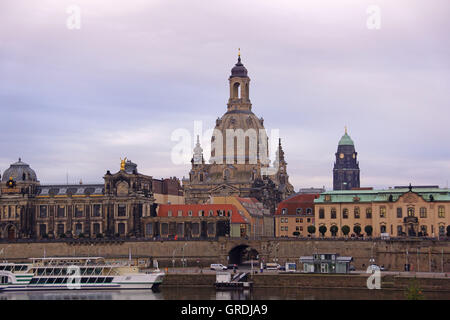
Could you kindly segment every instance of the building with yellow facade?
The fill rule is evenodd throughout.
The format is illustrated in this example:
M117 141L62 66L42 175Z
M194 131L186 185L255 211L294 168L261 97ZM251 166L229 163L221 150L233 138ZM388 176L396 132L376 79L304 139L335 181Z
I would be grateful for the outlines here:
M450 224L450 189L441 189L436 186L426 187L411 187L396 187L392 189L380 190L350 190L330 191L322 193L318 199L314 200L315 212L315 223L318 230L322 227L322 231L326 229L324 237L360 235L393 237L432 237L445 236L450 232L447 228Z

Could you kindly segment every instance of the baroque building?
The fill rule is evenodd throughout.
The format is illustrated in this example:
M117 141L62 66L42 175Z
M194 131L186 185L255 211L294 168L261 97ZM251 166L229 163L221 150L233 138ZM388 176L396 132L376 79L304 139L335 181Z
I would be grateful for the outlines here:
M357 190L328 191L321 194L314 202L316 215L315 219L317 231L322 226L326 227L324 237L342 236L346 235L343 228L345 225L349 235L353 234L356 236L364 234L378 237L385 235L392 237L433 237L450 235L450 218L449 214L450 208L450 189L443 189L436 186L414 186L404 187L382 190L373 190L369 188Z
M335 154L336 160L334 164L333 175L333 190L350 190L353 188L360 188L360 174L359 163L357 159L357 153L355 150L354 142L348 134L347 132L347 128L345 128L345 133L342 137L339 142L337 151Z
M289 182L287 171L287 166L280 140L276 154L276 158L271 165L269 158L267 133L264 127L264 119L256 116L252 111L252 106L250 98L250 80L247 70L243 64L239 53L238 61L232 69L229 79L229 95L227 110L223 116L217 119L215 127L211 140L211 155L209 163L205 163L201 146L198 138L194 150L189 178L183 181L186 203L194 204L210 202L211 197L228 196L257 199L274 212L278 203L294 192L293 187Z
M0 185L0 239L31 238L111 237L116 236L142 237L144 233L142 222L142 217L156 215L157 197L165 201L169 199L174 202L183 203L183 193L179 181L173 178L159 180L137 172L137 165L130 161L122 160L120 170L113 174L108 170L103 178L105 182L101 184L49 185L41 185L34 170L20 159L4 172Z

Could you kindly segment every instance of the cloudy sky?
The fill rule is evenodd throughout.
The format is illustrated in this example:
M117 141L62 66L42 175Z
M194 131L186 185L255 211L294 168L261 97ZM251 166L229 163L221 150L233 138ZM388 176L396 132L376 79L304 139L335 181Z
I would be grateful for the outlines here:
M106 170L118 171L121 157L127 157L138 164L139 171L157 178L188 175L190 164L174 164L170 155L176 143L170 137L176 129L184 128L193 135L194 121L203 121L203 130L211 129L217 117L225 112L229 93L228 77L237 57L237 48L241 48L242 58L252 80L250 91L254 114L264 117L266 129L280 129L291 181L295 187L332 187L332 168L337 145L346 124L359 154L362 186L385 187L406 184L436 184L445 187L450 179L450 45L448 33L450 29L450 2L446 0L330 0L326 1L274 0L146 0L70 0L1 0L0 5L0 174L20 157L35 169L41 183L64 183L68 174L69 182L100 183ZM67 8L73 4L80 9L81 29L69 29L66 22L75 15ZM380 10L380 29L368 29L367 20L375 16L366 9L375 4ZM205 134L204 143L211 138Z

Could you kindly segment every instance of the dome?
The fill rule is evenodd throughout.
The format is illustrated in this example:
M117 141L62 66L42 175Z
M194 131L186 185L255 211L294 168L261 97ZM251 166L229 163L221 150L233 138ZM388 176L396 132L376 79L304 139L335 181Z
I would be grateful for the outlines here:
M14 181L18 182L29 181L37 181L37 177L35 171L31 169L29 165L21 161L19 157L19 161L10 165L10 169L9 167L3 174L2 179L3 183L7 181L12 177Z
M248 72L244 65L241 63L241 59L239 55L238 60L238 61L231 71L231 77L247 77L247 74Z
M339 145L347 145L354 146L354 142L353 141L347 133L346 131L345 133L342 137L339 142Z

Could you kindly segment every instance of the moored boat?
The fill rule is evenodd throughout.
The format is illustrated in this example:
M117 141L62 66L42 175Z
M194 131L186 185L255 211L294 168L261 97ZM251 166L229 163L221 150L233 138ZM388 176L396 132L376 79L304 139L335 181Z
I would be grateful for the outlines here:
M139 267L120 263L106 263L103 257L73 257L61 258L50 257L46 258L30 258L31 263L0 263L0 291L21 291L42 290L105 289L148 289L157 290L159 286L162 282L165 274L158 269L153 271L142 272Z

